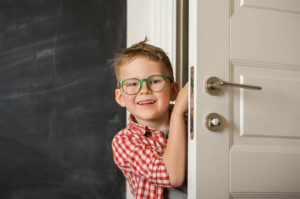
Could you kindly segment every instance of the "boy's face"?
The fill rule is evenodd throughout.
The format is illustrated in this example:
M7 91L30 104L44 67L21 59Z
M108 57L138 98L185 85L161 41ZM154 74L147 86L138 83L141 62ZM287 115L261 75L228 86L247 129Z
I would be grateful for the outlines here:
M147 87L146 82L143 82L141 89L138 94L132 95L127 95L121 88L115 89L115 99L122 107L126 107L129 112L134 116L138 123L142 124L146 124L150 121L159 121L168 120L169 114L169 105L170 101L174 101L178 93L178 85L175 83L171 83L169 79L167 79L165 88L159 92L154 92L150 91ZM143 56L139 56L128 63L126 65L122 66L119 79L122 80L132 78L145 79L152 75L165 75L169 76L168 72L163 66L161 62L152 61L148 58Z

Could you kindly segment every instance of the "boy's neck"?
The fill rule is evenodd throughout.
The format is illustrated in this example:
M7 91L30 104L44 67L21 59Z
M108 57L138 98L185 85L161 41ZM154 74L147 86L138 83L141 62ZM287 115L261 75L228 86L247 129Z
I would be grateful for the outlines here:
M160 131L164 131L163 130L169 129L169 115L167 115L163 118L162 118L155 120L140 120L137 118L135 118L136 122L141 125L156 129Z

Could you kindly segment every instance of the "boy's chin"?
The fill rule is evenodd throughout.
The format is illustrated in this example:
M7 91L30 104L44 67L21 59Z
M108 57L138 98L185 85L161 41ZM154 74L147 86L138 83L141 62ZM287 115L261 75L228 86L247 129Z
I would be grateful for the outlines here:
M140 120L145 121L150 121L148 122L153 121L161 121L162 123L163 117L164 119L163 115L153 114L140 114L142 115L138 115L134 117L137 118Z
M157 119L155 117L147 115L142 115L144 116L135 116L136 119L140 121L151 121Z

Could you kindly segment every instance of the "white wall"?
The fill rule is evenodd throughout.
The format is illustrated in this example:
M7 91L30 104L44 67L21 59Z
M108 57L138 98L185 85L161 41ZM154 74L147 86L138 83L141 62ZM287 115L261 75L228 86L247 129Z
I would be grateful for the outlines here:
M145 36L147 36L150 44L152 44L161 48L166 52L169 57L173 67L174 73L176 75L176 0L127 0L127 47L137 42L144 40Z
M127 46L129 46L137 42L142 41L145 37L146 35L149 39L153 40L150 38L151 32L151 4L150 0L127 0Z

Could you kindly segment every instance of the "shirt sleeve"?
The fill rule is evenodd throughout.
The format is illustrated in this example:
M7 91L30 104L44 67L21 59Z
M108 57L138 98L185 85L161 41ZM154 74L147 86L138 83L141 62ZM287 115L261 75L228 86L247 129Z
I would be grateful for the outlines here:
M131 173L138 176L145 178L154 184L158 186L167 187L171 187L169 176L167 172L166 167L162 159L161 155L154 149L150 146L143 143L142 140L137 138L133 136L118 136L120 137L115 137L112 143L114 161L123 172L127 173Z

